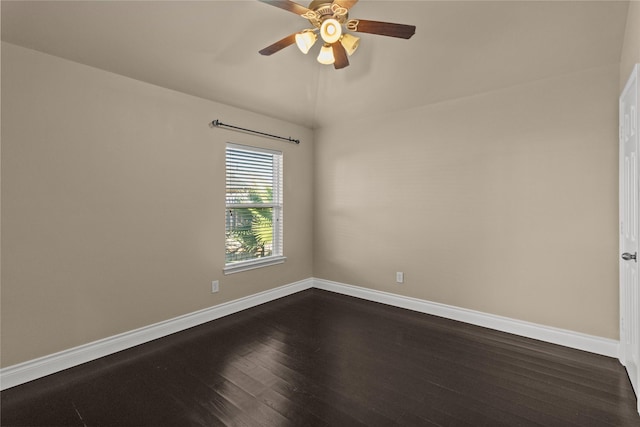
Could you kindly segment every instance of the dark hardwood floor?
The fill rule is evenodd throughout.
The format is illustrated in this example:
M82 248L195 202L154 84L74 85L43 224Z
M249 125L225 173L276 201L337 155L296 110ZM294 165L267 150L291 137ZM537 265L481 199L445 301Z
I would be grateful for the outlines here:
M485 426L640 426L634 394L624 370L617 360L431 316L314 289L309 290L1 392L1 420L3 426L385 426Z

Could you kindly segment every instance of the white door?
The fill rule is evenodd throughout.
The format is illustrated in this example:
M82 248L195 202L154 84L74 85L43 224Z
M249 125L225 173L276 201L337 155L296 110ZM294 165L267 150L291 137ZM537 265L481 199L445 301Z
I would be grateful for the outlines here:
M620 360L626 368L637 397L639 396L640 376L640 322L639 313L640 299L638 276L638 178L638 80L640 69L640 63L634 67L633 72L620 97L619 105L620 117L620 130L619 135L620 157L620 293ZM640 402L638 408L640 412Z

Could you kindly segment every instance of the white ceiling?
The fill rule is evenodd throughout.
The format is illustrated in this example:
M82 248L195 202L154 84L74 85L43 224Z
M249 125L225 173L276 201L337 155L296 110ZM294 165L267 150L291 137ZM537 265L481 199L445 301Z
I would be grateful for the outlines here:
M361 33L360 49L350 58L351 65L340 71L316 62L318 45L306 57L293 45L267 58L256 52L287 35L308 27L308 21L291 13L254 0L214 1L3 1L1 5L2 40L168 88L314 128L330 122L415 107L485 92L580 70L619 62L628 5L626 1L390 1L362 0L351 9L350 17L417 25L416 35L410 41Z

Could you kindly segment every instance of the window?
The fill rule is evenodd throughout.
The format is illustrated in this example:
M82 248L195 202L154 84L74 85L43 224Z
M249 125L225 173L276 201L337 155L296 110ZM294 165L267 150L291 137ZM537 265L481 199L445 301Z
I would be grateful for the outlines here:
M227 143L226 154L226 181L225 274L231 273L284 262L282 239L283 221L282 177L283 157L281 152Z

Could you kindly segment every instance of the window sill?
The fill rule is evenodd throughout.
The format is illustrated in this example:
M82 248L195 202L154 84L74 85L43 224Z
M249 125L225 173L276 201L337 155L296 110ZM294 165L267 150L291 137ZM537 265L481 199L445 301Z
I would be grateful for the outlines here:
M223 270L225 276L227 275L250 270L264 267L284 263L287 257L281 256L271 256L273 257L264 258L256 260L245 261L227 265Z

